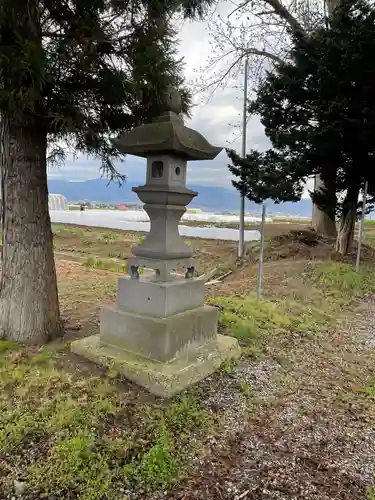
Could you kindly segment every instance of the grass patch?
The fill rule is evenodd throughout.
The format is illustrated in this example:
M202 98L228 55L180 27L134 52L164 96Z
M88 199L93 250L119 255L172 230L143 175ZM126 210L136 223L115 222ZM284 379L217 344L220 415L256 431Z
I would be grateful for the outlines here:
M111 261L105 261L91 256L85 261L85 266L89 268L96 269L106 270L118 272L127 273L127 264L123 264Z
M313 277L318 285L323 287L322 293L333 301L343 302L347 303L367 293L375 291L375 283L374 266L367 264L361 264L358 274L353 266L349 264L333 263L323 263L314 267L313 272Z
M157 403L153 405L141 404L130 404L127 393L122 390L117 381L92 375L87 376L76 371L72 373L63 368L64 346L44 349L32 353L25 349L15 350L9 345L0 354L0 455L5 465L0 473L0 490L10 492L12 479L20 479L27 484L27 492L40 498L50 495L60 498L77 497L84 500L94 500L104 498L120 498L124 488L134 489L138 492L153 491L171 486L187 473L189 457L194 450L199 437L215 425L211 417L194 398L177 398L167 406Z
M375 292L375 275L373 266L363 265L357 274L352 265L346 264L329 262L309 265L303 275L296 278L303 281L303 289L307 287L310 293L305 297L285 296L271 300L266 299L259 301L254 296L240 297L215 297L210 299L210 303L218 307L220 311L219 326L223 332L238 339L243 348L243 353L248 356L259 359L265 355L267 346L276 335L283 340L291 336L298 335L302 338L310 338L320 334L332 321L336 321L343 308L368 292Z
M115 268L108 268L108 258L116 258L125 260L132 255L131 250L133 246L141 244L144 240L144 235L139 232L125 232L120 230L92 227L78 226L63 224L53 224L54 244L55 251L74 256L84 256L88 259L92 256L96 256L97 260L101 260L101 268L111 270ZM234 254L231 242L222 242L192 238L186 238L185 241L191 246L195 253L199 264L199 272L211 271L213 267L219 267L222 262L225 264L228 259L228 255Z
M17 344L14 342L7 340L0 340L0 354L8 350L17 348Z
M316 318L297 303L284 300L277 301L259 300L253 297L239 298L218 297L210 300L211 304L218 306L221 311L219 325L226 333L238 339L243 349L243 354L253 358L264 358L266 348L271 336L278 334L297 333L306 335L317 330L319 325Z
M123 273L127 274L128 271L127 264L123 264L112 261L104 261L91 256L89 256L84 265L88 268L106 270ZM144 274L144 268L139 268L138 270L139 274Z

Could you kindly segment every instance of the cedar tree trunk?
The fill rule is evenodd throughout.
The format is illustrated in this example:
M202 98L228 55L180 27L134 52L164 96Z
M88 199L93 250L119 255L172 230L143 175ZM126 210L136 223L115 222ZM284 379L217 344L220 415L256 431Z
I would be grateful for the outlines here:
M46 159L47 135L45 130L38 128L36 121L27 116L23 116L16 119L11 117L3 118L1 125L1 159L3 230L2 237L2 264L0 284L0 337L23 343L43 343L59 334L60 321L56 275L54 259L51 224L49 216Z
M320 209L316 203L313 204L312 219L312 226L316 232L324 236L329 237L336 238L337 234L337 230L336 226L334 209L332 212L328 210L324 211ZM326 190L329 189L325 184L320 175L316 175L314 181L314 191ZM327 191L327 195L330 195L336 199L336 193L333 186L332 187L333 192Z
M312 226L318 233L328 237L337 237L337 232L335 218L330 215L327 211L322 211L314 202L313 206L312 217ZM327 189L331 189L327 186L326 186L320 175L316 175L314 185L314 191L317 191ZM336 7L340 4L340 0L326 0L326 7L328 15L331 15ZM332 192L332 196L335 195L336 197L336 192Z
M347 191L343 206L339 229L336 242L336 251L343 255L347 255L352 249L354 238L354 234L357 210L360 187L352 185Z

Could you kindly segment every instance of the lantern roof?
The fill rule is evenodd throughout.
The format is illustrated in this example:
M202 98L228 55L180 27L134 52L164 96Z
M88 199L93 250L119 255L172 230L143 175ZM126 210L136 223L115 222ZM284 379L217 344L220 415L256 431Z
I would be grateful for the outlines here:
M199 132L185 126L181 117L181 97L179 93L176 89L169 87L166 94L164 102L164 112L150 123L140 125L123 134L118 138L112 140L113 144L117 147L120 152L137 156L144 157L156 154L173 154L184 158L189 161L198 160L210 160L215 158L223 148L211 145Z

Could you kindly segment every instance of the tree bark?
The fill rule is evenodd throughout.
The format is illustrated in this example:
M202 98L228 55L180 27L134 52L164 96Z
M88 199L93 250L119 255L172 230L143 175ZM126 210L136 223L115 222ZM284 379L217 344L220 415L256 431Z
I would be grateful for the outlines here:
M360 187L352 185L347 191L343 206L339 229L336 242L336 251L342 255L347 255L352 249L354 238L355 225Z
M46 164L47 135L45 130L38 128L37 123L27 115L16 118L3 118L1 124L1 162L3 218L2 251L2 265L0 283L0 337L24 343L43 343L60 334L60 319L56 275L53 251L53 241L48 205L47 171Z
M315 231L323 236L335 238L337 237L337 231L334 210L332 211L327 210L325 211L321 210L317 204L313 202L312 219L312 226ZM333 186L332 189L332 194L329 189L325 184L320 175L316 175L314 181L314 191L318 192L321 190L327 190L327 196L331 196L336 200L336 192Z
M337 232L335 220L326 211L322 211L315 202L313 205L312 218L312 226L318 233L328 237L337 237ZM326 8L328 16L332 15L333 11L339 4L341 0L326 0ZM316 175L314 185L314 191L319 190L323 190L327 189L327 187L322 179L320 175ZM334 193L336 196L336 192L332 192L332 196Z

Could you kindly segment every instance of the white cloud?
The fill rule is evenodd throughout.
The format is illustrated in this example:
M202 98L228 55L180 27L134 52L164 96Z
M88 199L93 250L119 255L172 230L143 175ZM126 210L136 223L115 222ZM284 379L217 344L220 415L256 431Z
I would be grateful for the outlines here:
M219 89L208 102L199 95L194 95L194 105L191 119L185 123L200 132L214 145L231 148L240 151L241 147L241 126L243 103L243 96L240 88L231 88ZM185 70L186 81L191 83L197 78L199 69L205 65L210 54L210 44L206 22L185 22L179 25L180 44L179 49L180 55L184 56L186 65ZM230 173L227 168L228 159L224 150L215 160L203 162L190 162L188 172L188 183L194 184L217 185L225 187L231 187ZM64 167L60 169L49 169L49 178L70 180L77 181L99 177L99 162L80 157L76 160L69 158ZM265 149L268 145L268 141L263 132L262 126L256 117L251 117L248 122L247 131L247 149L254 148ZM145 159L128 156L123 164L119 165L119 170L127 174L128 178L139 180L144 177L145 167ZM218 8L222 16L232 7L228 4L222 3Z

